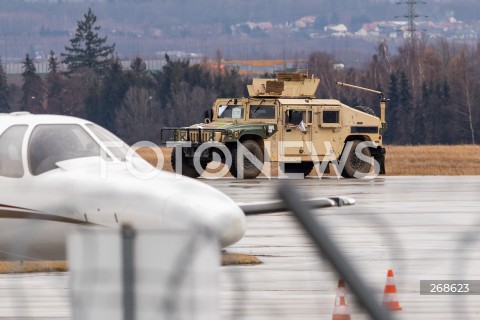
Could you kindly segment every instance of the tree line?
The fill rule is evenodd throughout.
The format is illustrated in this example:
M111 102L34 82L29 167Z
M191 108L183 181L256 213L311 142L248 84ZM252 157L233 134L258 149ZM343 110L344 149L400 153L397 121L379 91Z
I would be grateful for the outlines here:
M33 60L27 53L23 62L22 84L20 88L14 84L8 85L6 75L0 61L0 113L16 110L39 113L69 115L86 118L108 129L130 143L146 140L158 143L161 127L187 125L204 120L203 113L217 96L245 96L247 81L235 70L220 70L218 63L213 67L206 64L191 65L188 60L172 60L166 55L166 65L159 71L148 71L142 58L137 57L132 60L128 69L124 70L114 53L115 45L109 45L106 37L100 37L95 15L90 8L82 20L78 22L76 33L62 55L62 62L68 66L68 72L59 72L60 61L54 52L50 52L48 63L48 73L44 78L37 74Z
M133 59L128 69L124 70L115 54L115 45L109 45L106 37L100 37L95 14L90 9L78 23L77 31L62 55L63 61L68 67L68 72L59 72L59 58L51 51L49 59L49 72L44 78L37 75L32 58L27 54L23 63L22 85L9 84L0 61L0 112L23 110L38 113L62 114L83 117L102 125L130 143L145 140L158 142L161 128L168 126L186 126L203 120L203 111L211 106L216 97L246 97L246 85L251 80L242 76L235 70L225 70L221 68L221 54L217 53L217 64L192 64L187 60L173 60L166 56L166 64L160 71L147 71L144 61L139 57ZM308 57L309 73L322 79L316 97L338 99L349 106L366 105L378 110L378 97L374 94L338 86L336 80L382 91L389 100L387 111L387 132L384 137L385 142L392 144L443 144L476 143L480 134L480 81L476 75L480 74L480 46L453 45L445 41L430 43L413 40L407 42L393 55L384 43L379 44L375 54L362 67L342 69L335 64L334 56L326 52L313 52Z
M480 80L477 75L480 74L480 44L475 47L464 45L453 45L442 39L432 44L413 39L398 48L398 53L392 55L389 49L384 43L380 43L371 59L361 67L335 70L332 56L323 52L312 53L309 58L309 71L320 77L322 83L317 96L338 98L348 105L367 105L376 109L379 115L377 95L337 86L335 82L340 81L354 84L382 91L389 100L387 110L387 132L384 138L387 143L396 144L476 144L479 139L480 131Z

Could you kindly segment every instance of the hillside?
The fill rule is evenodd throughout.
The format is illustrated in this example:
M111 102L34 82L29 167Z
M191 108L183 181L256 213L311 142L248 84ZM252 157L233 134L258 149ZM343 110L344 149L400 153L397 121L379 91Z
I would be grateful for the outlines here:
M373 45L367 41L363 44L349 40L335 39L328 35L322 37L327 24L343 24L352 32L356 32L367 22L391 20L396 16L404 16L407 11L406 5L398 6L395 1L379 0L341 0L337 1L319 0L266 0L262 1L248 0L201 0L160 0L107 0L71 1L33 0L29 1L11 0L0 0L0 56L12 59L24 57L25 53L40 57L50 51L61 52L75 29L77 22L90 5L97 15L99 23L110 41L117 43L118 54L127 57L138 55L148 58L165 51L176 50L201 53L214 56L216 49L220 49L224 55L237 58L261 59L275 57L303 58L306 52L316 50L343 50L349 47L363 47L362 51L371 52ZM417 10L420 15L428 14L430 20L435 22L446 21L453 16L458 20L468 22L480 20L480 10L470 10L479 4L474 0L452 1L431 1L425 5L419 5Z

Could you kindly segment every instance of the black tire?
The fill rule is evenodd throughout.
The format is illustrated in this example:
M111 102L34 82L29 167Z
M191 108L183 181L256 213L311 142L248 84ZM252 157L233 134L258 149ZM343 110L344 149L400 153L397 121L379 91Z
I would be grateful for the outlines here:
M314 166L313 162L302 162L300 163L286 163L284 164L285 172L286 174L291 173L302 173L305 177L309 175L309 174L312 170Z
M377 116L376 115L373 109L369 107L365 106L356 106L353 108L363 112L373 116Z
M356 140L353 143L348 155L344 168L341 175L345 178L355 178L355 173L367 174L371 169L371 164L363 161L356 156L355 151L357 147L362 141ZM371 157L370 149L366 147L362 149L362 153L366 156ZM341 158L343 158L343 153Z
M197 178L202 174L205 169L208 163L202 162L201 161L201 165L203 169L202 172L198 172L195 168L193 162L193 158L189 158L185 157L185 155L182 151L181 156L182 154L181 163L182 165L180 174L193 178ZM173 148L171 156L171 164L173 169L175 173L177 173L176 166L176 148Z
M242 157L240 162L237 162L237 149L235 146L232 151L232 164L230 168L230 172L235 178L246 179L253 179L257 177L261 172L261 168L257 168L249 159L244 156ZM242 145L258 159L263 165L264 159L263 150L257 142L253 140L247 140L243 142L242 141ZM243 177L239 176L243 170Z

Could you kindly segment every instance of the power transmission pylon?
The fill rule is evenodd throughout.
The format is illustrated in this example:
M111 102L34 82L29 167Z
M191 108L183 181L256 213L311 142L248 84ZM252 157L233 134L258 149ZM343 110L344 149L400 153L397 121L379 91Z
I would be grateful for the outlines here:
M418 15L416 11L416 5L419 4L426 4L426 1L408 0L403 0L396 3L400 5L405 4L408 6L407 14L402 17L404 17L408 19L408 25L406 30L407 32L407 38L410 42L414 42L415 34L417 30L415 22L415 19L419 17L426 17L428 16Z

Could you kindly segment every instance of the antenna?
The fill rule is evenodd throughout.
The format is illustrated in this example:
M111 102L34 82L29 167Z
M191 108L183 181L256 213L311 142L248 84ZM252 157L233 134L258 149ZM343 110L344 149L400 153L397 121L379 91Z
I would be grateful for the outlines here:
M419 15L416 12L416 5L419 4L424 4L428 3L426 1L408 0L403 0L396 3L399 5L406 4L408 8L407 12L408 13L402 17L404 17L408 19L407 35L408 40L412 42L413 42L415 34L417 30L415 22L415 19L419 17L427 17L429 16ZM398 17L400 16L396 16L396 18Z

